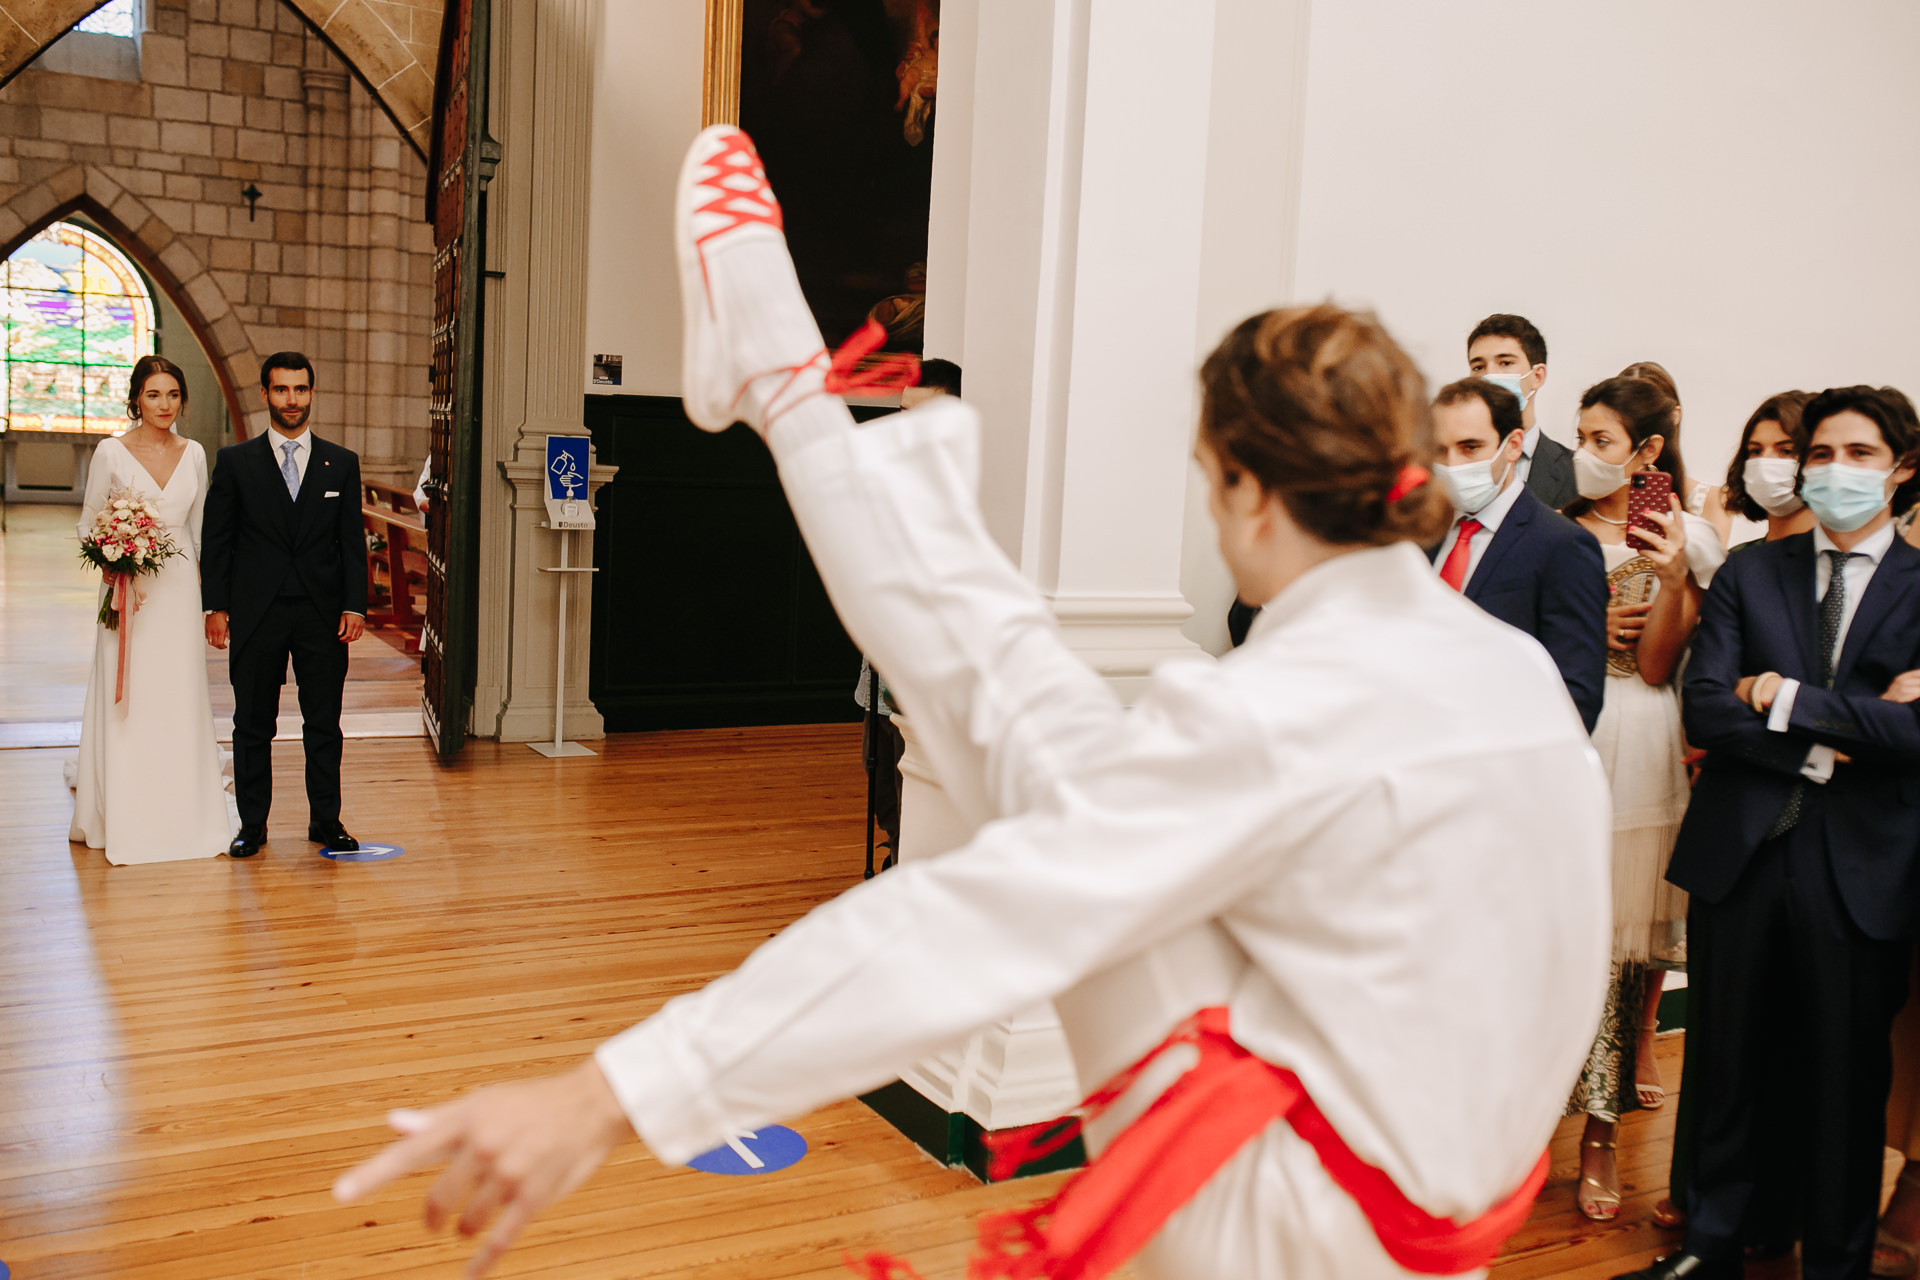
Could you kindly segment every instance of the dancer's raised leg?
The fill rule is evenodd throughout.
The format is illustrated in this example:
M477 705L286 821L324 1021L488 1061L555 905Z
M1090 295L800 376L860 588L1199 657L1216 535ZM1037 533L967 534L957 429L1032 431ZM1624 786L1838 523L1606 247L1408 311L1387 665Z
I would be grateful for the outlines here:
M807 307L785 245L778 206L744 132L718 125L698 137L684 165L678 192L677 226L686 329L683 392L690 418L711 430L743 420L764 435L777 461L793 511L841 619L888 678L948 790L965 815L977 822L1030 807L1065 767L1109 739L1121 707L1105 683L1063 645L1046 604L988 535L976 506L976 419L967 406L942 401L858 431L836 392L844 386Z

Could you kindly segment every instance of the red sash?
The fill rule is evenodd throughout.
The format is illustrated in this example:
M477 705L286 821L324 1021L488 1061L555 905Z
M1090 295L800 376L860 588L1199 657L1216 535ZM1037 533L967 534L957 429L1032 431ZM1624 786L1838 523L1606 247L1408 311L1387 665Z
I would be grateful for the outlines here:
M1360 1159L1333 1129L1294 1073L1252 1055L1230 1038L1226 1008L1204 1009L1175 1029L1158 1047L1087 1100L1081 1113L1096 1116L1127 1090L1146 1067L1175 1045L1197 1045L1200 1060L1051 1199L1023 1209L981 1218L978 1249L968 1265L968 1280L1100 1280L1137 1252L1246 1144L1276 1119L1283 1118L1314 1148L1329 1176L1360 1205L1387 1254L1410 1272L1449 1276L1488 1267L1507 1238L1524 1222L1547 1176L1549 1161L1545 1152L1523 1186L1470 1223L1436 1218L1408 1199L1386 1173ZM1078 1118L991 1135L991 1178L1008 1177L1023 1164L1064 1147L1079 1132ZM848 1264L867 1280L918 1280L912 1268L897 1258L876 1252Z

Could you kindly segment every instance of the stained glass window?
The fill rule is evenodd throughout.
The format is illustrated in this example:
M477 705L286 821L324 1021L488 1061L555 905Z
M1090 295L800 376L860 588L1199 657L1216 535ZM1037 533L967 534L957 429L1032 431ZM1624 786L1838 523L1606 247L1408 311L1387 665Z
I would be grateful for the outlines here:
M147 288L132 264L101 235L74 223L56 222L25 243L0 268L0 322L5 328L0 407L9 430L76 431L110 434L126 428L126 385L132 363L153 351L154 310Z
M82 32L132 38L134 34L135 10L136 0L108 0L76 25L75 29Z

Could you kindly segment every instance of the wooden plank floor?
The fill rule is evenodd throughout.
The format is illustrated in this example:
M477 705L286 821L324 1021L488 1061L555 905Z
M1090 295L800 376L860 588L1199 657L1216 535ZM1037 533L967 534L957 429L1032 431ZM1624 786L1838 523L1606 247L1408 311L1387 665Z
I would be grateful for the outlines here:
M18 1276L193 1280L456 1276L463 1249L425 1234L415 1216L427 1178L413 1178L367 1207L341 1208L327 1194L333 1176L380 1144L386 1107L430 1104L477 1084L556 1070L667 999L731 968L758 942L858 879L864 794L856 726L619 736L594 759L547 761L521 746L477 742L453 765L440 765L420 738L348 741L344 817L354 832L408 847L395 863L336 866L309 851L297 740L276 745L276 841L259 858L116 868L64 839L72 803L60 780L62 750L35 748L39 728L79 719L96 588L74 559L68 509L14 507L0 557L0 748L0 816L0 1258ZM842 1250L885 1246L906 1252L931 1280L962 1275L975 1214L1047 1193L1058 1177L990 1189L932 1163L859 1104L846 1102L796 1120L813 1152L793 1171L732 1180L660 1168L636 1144L531 1230L499 1274L554 1277L842 1277ZM1666 1177L1672 1107L1625 1124L1620 1158L1630 1200L1620 1222L1599 1228L1572 1208L1578 1122L1567 1121L1554 1145L1554 1179L1496 1273L1502 1280L1611 1276L1672 1246L1648 1219ZM398 653L367 640L354 653L362 710L411 705L418 694ZM1669 1087L1679 1080L1679 1040L1661 1046ZM214 697L231 699L214 654Z
M452 1275L459 1248L427 1237L414 1218L425 1179L413 1179L367 1208L336 1207L326 1193L332 1176L378 1144L387 1106L429 1104L477 1084L561 1068L621 1027L737 963L754 945L858 877L862 792L857 726L619 736L594 760L546 761L521 746L477 743L453 766L438 765L419 739L348 743L345 818L358 833L406 845L407 856L389 864L333 865L305 845L297 743L276 751L278 840L253 862L208 861L118 869L64 840L69 808L54 750L0 751L0 993L0 1257L21 1276L175 1278ZM634 1146L531 1232L501 1274L562 1277L839 1277L842 1250L883 1245L907 1251L930 1277L960 1275L974 1214L1046 1191L1052 1178L991 1189L933 1164L856 1102L797 1120L814 1151L796 1170L760 1179L724 1179L662 1168ZM1672 1108L1627 1123L1620 1157L1630 1199L1621 1223L1597 1228L1571 1208L1577 1132L1570 1121L1554 1147L1555 1179L1496 1275L1607 1277L1671 1244L1647 1219L1665 1177ZM1678 1079L1678 1040L1662 1041L1669 1082Z
M387 1106L428 1104L481 1083L558 1069L666 999L733 967L756 943L858 878L863 787L856 726L623 737L593 760L547 761L521 746L478 743L453 767L439 766L418 739L349 742L345 818L355 830L409 847L402 860L358 866L328 863L304 844L297 744L276 752L278 840L258 858L116 868L64 839L69 809L54 750L0 751L0 894L7 936L0 977L0 1256L20 1277L165 1277L448 1276L461 1249L428 1238L414 1220L425 1179L414 1179L369 1207L339 1208L326 1193L332 1176L379 1144ZM856 1102L797 1120L814 1151L792 1172L735 1180L661 1168L636 1145L532 1231L501 1274L551 1276L839 1276L842 1250L883 1245L908 1250L932 1276L959 1273L975 1213L1041 1192L1049 1180L991 1189L932 1163Z

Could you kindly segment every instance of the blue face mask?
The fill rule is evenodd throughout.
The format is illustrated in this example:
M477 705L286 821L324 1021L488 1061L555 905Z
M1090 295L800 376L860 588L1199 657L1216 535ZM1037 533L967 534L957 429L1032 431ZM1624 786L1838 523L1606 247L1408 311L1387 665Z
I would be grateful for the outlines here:
M1521 407L1524 412L1531 396L1522 390L1523 375L1502 375L1486 374L1481 376L1484 380L1510 391L1521 403Z
M1839 463L1805 469L1802 477L1801 496L1822 527L1834 532L1851 532L1870 522L1890 501L1885 484L1892 472L1860 468Z

